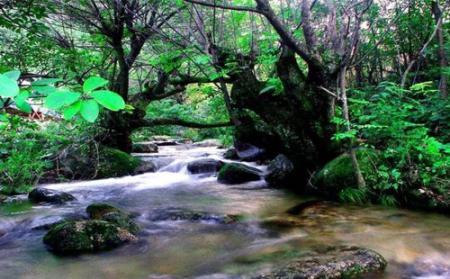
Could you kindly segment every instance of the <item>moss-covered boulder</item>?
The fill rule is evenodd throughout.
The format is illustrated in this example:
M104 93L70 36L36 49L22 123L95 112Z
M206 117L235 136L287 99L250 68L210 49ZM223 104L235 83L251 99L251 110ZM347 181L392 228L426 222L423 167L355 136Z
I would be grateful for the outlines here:
M103 147L100 152L99 157L99 163L97 175L98 178L102 178L117 177L134 174L135 170L141 165L141 160L126 153L116 149L111 148Z
M261 176L261 171L255 168L248 166L244 164L234 163L228 163L223 166L220 170L218 174L218 181L222 183L229 184L239 184L247 182L260 180Z
M125 229L134 234L138 233L140 229L138 225L133 221L130 215L113 206L103 203L95 203L97 204L92 204L87 207L86 210L87 213L91 219L103 220L111 223L121 228Z
M278 265L271 270L252 277L254 279L279 279L302 278L314 279L323 278L331 279L338 278L367 278L370 274L383 271L387 264L386 260L379 254L369 249L357 247L340 246L342 247L333 247L322 250L315 251L306 255L302 255L289 260L284 264Z
M319 171L315 174L312 180L312 183L317 190L329 196L337 196L341 190L348 187L352 188L357 186L357 183L354 170L349 153L344 153L328 163ZM375 167L379 159L375 151L370 150L368 149L360 148L355 150L361 171L364 177L372 176L377 172Z
M121 212L121 210L111 205L104 203L96 203L89 205L86 209L87 215L88 213L89 218L94 219L101 219L105 214L113 212Z
M61 254L76 254L94 252L111 249L130 241L133 241L137 239L131 232L112 223L101 220L83 220L81 221L66 221L56 225L51 228L44 237L43 241L54 253Z
M134 143L132 146L132 152L139 153L157 153L158 151L158 146L156 143L150 142L137 142L139 143Z
M74 196L68 193L63 192L44 188L35 188L29 193L28 198L31 202L36 203L43 203L62 204L68 201L76 200Z

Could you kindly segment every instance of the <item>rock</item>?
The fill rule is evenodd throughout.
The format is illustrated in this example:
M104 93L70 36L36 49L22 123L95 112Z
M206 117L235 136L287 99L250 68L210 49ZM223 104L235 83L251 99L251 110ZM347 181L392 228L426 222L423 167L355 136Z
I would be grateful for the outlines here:
M157 169L156 165L153 162L149 161L142 161L142 163L135 169L134 174L141 174L151 172L155 172Z
M139 153L157 153L158 151L158 145L153 142L139 142L137 143L133 143L132 148L132 152Z
M92 179L96 174L96 178L106 178L123 176L133 174L136 168L141 164L141 160L117 149L101 146L97 148L88 148L84 149L80 147L71 146L62 151L58 158L61 171L60 174L67 178L72 180L85 179Z
M238 156L235 148L229 148L228 151L227 149L223 155L224 159L232 160L236 160L240 158Z
M7 196L0 194L0 204L2 204L6 202L8 198Z
M196 211L180 208L167 208L165 209L159 209L152 211L149 215L148 219L155 222L162 221L186 221L199 222L204 221L209 222L213 222L221 224L229 224L237 222L240 216L234 215L229 215L211 214L206 212Z
M56 225L51 228L44 237L43 242L54 252L58 254L76 254L94 252L111 249L130 241L137 240L136 236L131 233L127 230L117 226L109 222L101 220L84 220L82 221L66 221Z
M202 141L193 143L192 146L197 147L222 147L222 143L218 140L216 139L207 139Z
M235 141L234 145L238 157L243 161L253 161L264 160L266 154L265 150L250 144L238 141Z
M350 156L348 153L344 153L328 163L318 172L312 177L312 183L317 190L323 194L334 197L337 197L340 191L349 187L357 187L357 184ZM376 174L375 166L379 156L374 151L363 148L356 149L356 153L361 171L364 177Z
M205 159L201 159L193 161L188 163L187 168L189 172L193 174L212 173L217 173L224 164L224 163L218 160L207 158Z
M371 250L364 248L343 246L341 247L335 247L305 255L301 255L293 259L282 265L278 265L271 270L252 277L254 279L279 279L302 278L314 279L319 278L325 278L329 279L338 278L366 278L368 274L383 271L387 264L385 259L379 254Z
M127 230L133 234L138 233L140 229L138 225L133 221L130 214L125 213L119 209L115 207L108 204L102 203L96 203L90 205L86 208L86 212L91 219L103 220L111 223L119 227Z
M36 203L43 203L41 202L56 204L61 204L66 202L69 201L75 200L74 196L68 193L48 189L44 188L35 188L29 193L28 198L31 202Z
M287 187L291 183L290 179L294 171L294 165L285 155L281 154L271 161L268 166L268 173L265 178L269 185L273 187Z
M94 219L101 219L105 214L113 212L121 212L121 210L111 205L103 203L96 203L89 205L86 209L87 215L88 213L89 218Z
M261 172L257 169L243 164L235 163L226 163L220 170L218 176L218 181L227 184L239 184L247 182L260 180L261 176Z
M423 187L418 189L407 189L406 195L407 199L407 206L414 209L422 209L426 210L439 212L450 216L450 192L445 193L445 192L439 189L431 187L427 188Z
M118 226L119 227L128 231L133 234L137 234L140 230L140 227L131 219L129 215L122 212L110 212L105 214L100 218L103 220Z
M102 148L100 155L99 161L99 165L97 174L97 178L104 178L117 177L129 175L133 174L138 166L141 164L141 160L126 153L117 149L109 148Z

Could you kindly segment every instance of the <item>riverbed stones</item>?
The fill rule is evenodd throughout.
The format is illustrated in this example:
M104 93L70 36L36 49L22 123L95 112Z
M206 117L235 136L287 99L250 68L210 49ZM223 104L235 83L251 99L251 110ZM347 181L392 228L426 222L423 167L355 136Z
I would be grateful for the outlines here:
M172 208L157 209L149 213L148 220L155 222L166 221L179 221L202 222L211 222L221 224L231 224L237 222L240 217L236 215L222 214L213 214L205 212L199 211L195 211L187 209L171 207Z
M262 273L252 277L252 279L281 279L304 278L312 279L325 278L329 279L338 278L366 278L362 276L381 271L386 267L387 263L385 259L379 254L372 250L364 248L348 246L339 246L317 251L304 255L299 256L282 265L278 265L271 270Z
M187 168L190 173L195 174L213 173L217 173L221 168L224 164L222 161L217 160L209 158L204 158L206 159L201 159L193 161L188 163Z
M45 203L58 204L62 204L69 201L75 200L74 196L68 193L63 192L44 188L35 188L29 193L28 198L31 202L36 203Z
M218 181L225 184L239 184L248 182L253 181L257 181L261 179L261 171L256 168L251 167L244 164L236 163L226 163L220 170L218 174Z
M138 143L133 143L132 147L132 151L136 153L157 153L158 151L158 146L156 143L152 142L136 142Z
M52 227L47 233L44 238L44 243L50 247L52 251L58 254L76 254L101 251L111 249L119 246L127 242L137 240L136 236L127 230L107 221L101 220L82 220L80 221L66 221Z
M294 165L284 154L280 154L271 161L268 166L268 173L265 178L269 186L276 187L286 187L289 185L291 176L292 176L294 169Z

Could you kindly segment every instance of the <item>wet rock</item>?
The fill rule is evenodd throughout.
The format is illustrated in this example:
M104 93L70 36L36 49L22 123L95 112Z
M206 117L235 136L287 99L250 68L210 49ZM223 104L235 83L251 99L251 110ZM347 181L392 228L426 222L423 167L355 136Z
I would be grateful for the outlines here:
M218 176L218 181L227 184L239 184L247 182L260 180L261 176L261 171L257 169L243 164L235 163L226 163L220 170Z
M235 144L234 144L237 155L242 161L253 161L264 160L266 154L265 150L253 145L246 143L238 141L235 141Z
M274 269L252 277L254 279L280 279L303 278L313 279L318 278L366 278L362 276L381 271L386 267L386 260L379 254L374 251L364 248L343 246L341 247L335 247L324 250L314 252L307 255L303 255L288 261L285 265L277 265Z
M127 230L109 222L101 220L84 220L82 221L66 221L56 225L51 228L44 237L43 241L54 253L61 254L76 254L94 252L111 249L128 242L137 240L136 236Z
M409 189L406 194L408 203L407 206L414 209L421 209L439 212L450 216L450 192L446 193L440 189L430 187L430 188Z
M231 160L236 160L240 158L238 156L235 148L230 148L226 150L223 155L224 159Z
M205 212L188 210L189 209L177 208L168 208L166 209L159 209L152 211L149 215L148 219L155 222L162 221L182 221L203 222L212 222L222 224L231 224L237 222L240 216L234 215L227 215L213 214Z
M6 202L8 198L7 196L0 194L0 204L2 204Z
M294 215L296 215L300 214L305 210L310 207L316 206L322 203L322 201L318 200L309 200L311 201L306 201L299 204L287 210L286 213Z
M194 161L188 163L187 168L190 173L194 174L211 173L215 173L219 171L220 169L224 164L224 163L218 160L206 158L207 159L202 159Z
M294 170L294 166L292 162L284 155L280 154L271 161L268 166L268 173L265 178L269 185L273 187L287 187L291 182L291 178Z
M142 163L135 169L134 174L141 174L151 172L155 172L157 169L156 165L153 162L149 161L142 161Z
M68 193L48 189L44 188L35 188L29 193L28 198L31 202L36 203L43 203L62 204L68 201L76 200L74 196Z
M96 203L89 205L86 209L87 215L88 213L89 218L94 219L101 219L105 214L113 212L121 212L121 210L111 205L104 203Z
M157 153L158 151L158 145L153 142L137 142L139 143L134 143L132 146L132 152L139 153Z
M88 213L89 218L93 219L102 220L109 222L119 227L127 230L133 234L137 234L141 228L132 220L132 216L111 205L103 203L90 204L86 209L87 214Z

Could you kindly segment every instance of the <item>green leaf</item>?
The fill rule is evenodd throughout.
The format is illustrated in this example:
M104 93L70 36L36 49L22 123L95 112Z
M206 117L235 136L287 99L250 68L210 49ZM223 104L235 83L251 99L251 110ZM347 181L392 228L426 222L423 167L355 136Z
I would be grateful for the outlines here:
M57 110L65 106L68 106L74 103L80 99L81 95L81 94L76 92L72 92L68 90L64 90L62 91L56 91L52 93L49 94L46 98L44 103L47 108Z
M20 90L18 85L16 81L11 79L4 75L0 75L0 96L3 97L14 97L19 94Z
M18 108L24 112L29 113L33 112L32 111L32 108L28 102L27 101L29 97L29 92L27 91L22 91L20 94L15 97L15 100L14 98L17 108Z
M94 100L90 99L92 100L88 100L82 101L80 109L80 113L83 118L87 121L93 123L98 118L99 112L99 107L98 103Z
M43 86L32 86L33 90L37 91L38 93L43 95L46 96L57 91L57 89L55 87L47 85Z
M5 76L15 81L17 81L19 78L21 74L21 72L16 70L12 71L10 71L3 74Z
M32 84L33 88L35 86L43 86L54 85L55 83L63 81L62 79L56 78L45 78L33 82Z
M116 93L106 90L99 90L91 93L90 96L91 96L101 105L108 109L113 111L117 111L125 108L125 103L122 97Z
M9 122L9 121L8 117L4 114L0 114L0 122Z
M100 77L90 77L84 82L83 87L83 91L86 93L92 91L96 89L104 86L108 84L109 81L106 80Z
M63 114L64 119L69 120L70 120L80 111L82 102L80 101L78 101L68 107L64 109Z

